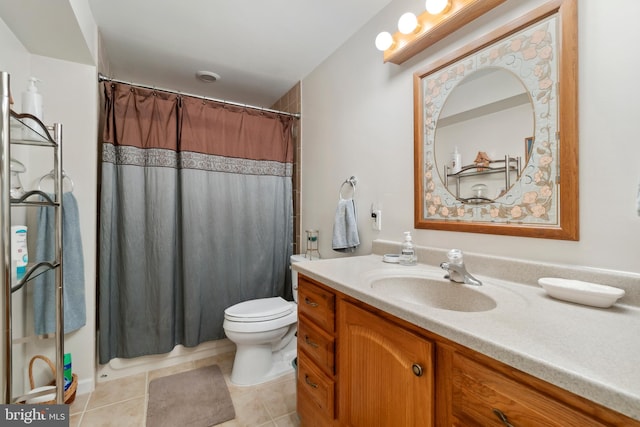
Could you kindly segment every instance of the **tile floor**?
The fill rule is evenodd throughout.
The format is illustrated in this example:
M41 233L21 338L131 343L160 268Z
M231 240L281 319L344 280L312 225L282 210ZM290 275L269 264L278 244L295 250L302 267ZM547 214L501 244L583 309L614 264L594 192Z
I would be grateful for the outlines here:
M293 373L267 383L251 387L238 387L230 383L229 378L233 361L233 352L222 355L152 371L124 378L98 383L95 390L91 393L77 396L70 408L70 427L140 427L145 426L149 382L156 378L173 374L214 364L218 364L224 374L233 402L236 414L236 419L217 425L223 427L282 427L299 426L300 422L295 412L295 377Z

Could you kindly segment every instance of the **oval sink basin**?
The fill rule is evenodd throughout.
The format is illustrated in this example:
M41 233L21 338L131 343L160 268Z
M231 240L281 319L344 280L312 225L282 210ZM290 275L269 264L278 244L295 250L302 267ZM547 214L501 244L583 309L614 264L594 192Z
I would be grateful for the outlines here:
M493 310L497 305L496 301L489 296L467 285L455 283L445 279L436 279L428 277L403 275L399 276L373 278L369 281L371 288L382 291L390 298L413 304L418 304L440 309L463 312L479 312Z

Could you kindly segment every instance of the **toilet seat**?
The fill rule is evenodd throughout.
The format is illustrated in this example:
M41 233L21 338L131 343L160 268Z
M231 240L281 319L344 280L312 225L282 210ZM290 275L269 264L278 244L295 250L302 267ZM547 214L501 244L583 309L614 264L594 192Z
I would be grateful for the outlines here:
M295 304L287 301L280 297L273 297L271 298L263 298L246 301L239 303L227 308L224 312L226 320L237 322L264 322L284 317L292 313L295 309Z
M223 324L223 328L228 336L230 332L253 334L274 331L280 328L289 327L297 323L297 305L292 302L283 301L289 306L289 309L282 312L278 315L272 313L271 316L278 316L269 320L257 320L268 316L250 317L237 317L231 316L225 313Z

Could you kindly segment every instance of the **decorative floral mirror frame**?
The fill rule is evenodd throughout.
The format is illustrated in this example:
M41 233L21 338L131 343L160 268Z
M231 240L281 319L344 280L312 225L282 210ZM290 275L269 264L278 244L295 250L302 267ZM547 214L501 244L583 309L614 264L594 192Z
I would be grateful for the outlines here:
M416 228L471 232L571 240L579 239L578 190L577 22L577 0L556 0L546 4L431 65L425 70L414 74L414 116L415 223ZM519 179L504 195L484 204L468 204L456 198L444 185L435 165L434 149L437 121L447 96L466 75L487 67L498 67L506 69L518 75L528 90L534 107L534 136L531 156Z

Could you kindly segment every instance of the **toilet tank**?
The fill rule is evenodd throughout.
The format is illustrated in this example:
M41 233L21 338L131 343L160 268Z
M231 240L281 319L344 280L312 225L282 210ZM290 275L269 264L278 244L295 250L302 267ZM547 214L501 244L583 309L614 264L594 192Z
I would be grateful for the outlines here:
M291 280L293 297L295 302L298 303L298 273L290 267L291 275ZM305 256L305 254L299 254L295 255L291 255L290 260L291 264L302 261L316 260L319 259L317 256Z

